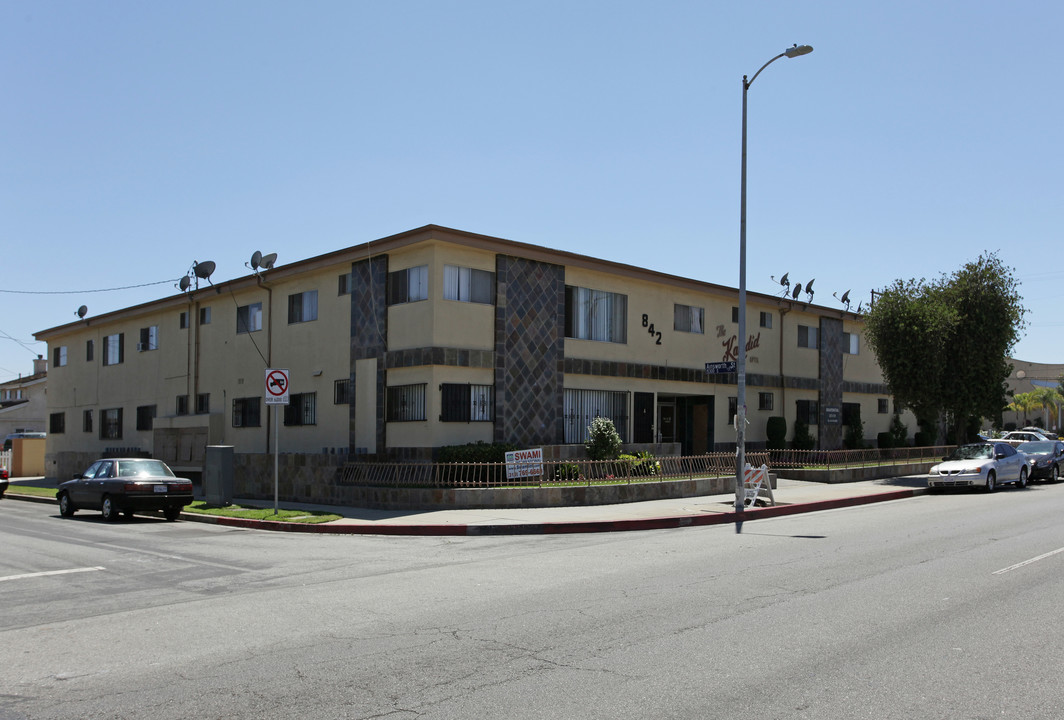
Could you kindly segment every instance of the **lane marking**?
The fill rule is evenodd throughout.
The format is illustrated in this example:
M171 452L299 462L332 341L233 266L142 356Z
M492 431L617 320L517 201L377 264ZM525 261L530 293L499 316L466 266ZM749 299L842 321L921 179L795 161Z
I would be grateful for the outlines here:
M1047 558L1062 552L1064 552L1064 547L1062 547L1044 554L1024 561L1002 569L993 572L992 575L998 575L1006 573L1013 570L1021 568L1028 565Z
M105 568L100 565L95 567L89 567L31 573L0 577L0 582L5 581L30 578L48 576L87 572L104 570Z

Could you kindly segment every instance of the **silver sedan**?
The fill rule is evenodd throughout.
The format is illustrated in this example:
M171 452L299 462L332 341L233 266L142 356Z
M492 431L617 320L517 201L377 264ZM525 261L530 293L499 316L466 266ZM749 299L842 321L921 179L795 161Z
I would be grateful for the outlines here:
M980 487L992 493L998 485L1012 483L1021 488L1026 488L1029 476L1027 457L1005 442L988 442L962 445L955 449L951 455L930 469L928 477L928 488Z

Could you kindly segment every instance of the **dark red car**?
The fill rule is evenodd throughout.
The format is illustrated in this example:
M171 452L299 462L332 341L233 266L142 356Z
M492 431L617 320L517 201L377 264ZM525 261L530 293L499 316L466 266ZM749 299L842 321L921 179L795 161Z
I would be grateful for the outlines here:
M105 520L114 521L121 512L130 518L135 511L161 510L168 521L176 520L183 507L193 502L193 487L191 481L176 477L167 465L160 460L143 458L99 459L86 470L60 485L57 494L61 516L70 517L79 509L100 509Z

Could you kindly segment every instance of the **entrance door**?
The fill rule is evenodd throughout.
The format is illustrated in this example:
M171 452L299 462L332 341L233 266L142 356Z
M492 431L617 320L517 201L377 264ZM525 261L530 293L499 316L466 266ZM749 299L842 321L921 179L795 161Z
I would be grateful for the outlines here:
M634 397L634 443L653 443L654 393L635 392Z
M660 442L665 443L676 442L676 407L672 404L663 404L658 407L659 419L659 432Z

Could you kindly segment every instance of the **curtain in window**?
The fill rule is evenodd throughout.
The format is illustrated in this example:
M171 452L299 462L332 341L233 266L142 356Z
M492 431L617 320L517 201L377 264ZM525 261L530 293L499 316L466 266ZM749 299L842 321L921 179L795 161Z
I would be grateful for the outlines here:
M621 391L607 391L566 389L564 396L564 406L563 410L565 443L569 444L584 443L588 438L587 428L595 417L602 417L612 420L623 441L628 437L627 419L628 393Z

